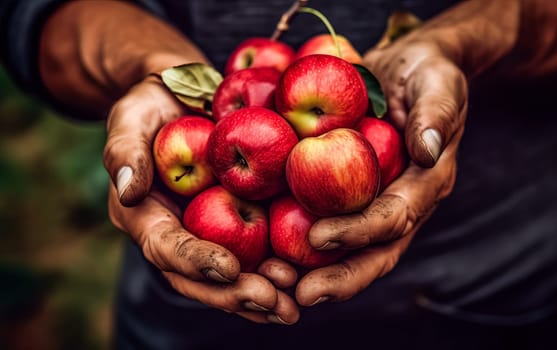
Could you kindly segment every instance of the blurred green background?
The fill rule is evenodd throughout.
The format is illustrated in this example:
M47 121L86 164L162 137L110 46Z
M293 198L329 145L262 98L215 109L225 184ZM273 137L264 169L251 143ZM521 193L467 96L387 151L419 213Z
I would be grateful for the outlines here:
M108 219L106 202L109 178L102 164L102 152L106 135L103 123L79 123L63 118L20 92L0 67L0 338L0 349L108 349L112 330L111 311L124 236L110 224Z

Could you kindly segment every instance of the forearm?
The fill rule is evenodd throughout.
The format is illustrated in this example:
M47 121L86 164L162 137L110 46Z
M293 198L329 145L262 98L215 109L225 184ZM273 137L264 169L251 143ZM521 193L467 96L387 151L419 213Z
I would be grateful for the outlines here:
M171 66L192 62L206 62L207 60L193 44L173 28L155 17L128 3L113 1L71 1L59 8L47 21L40 37L39 66L42 81L50 94L63 105L87 118L104 118L112 104L132 86L150 74Z
M550 74L552 75L557 74L557 2L544 0L521 0L521 5L520 26L518 31L518 35L514 49L501 64L501 71L507 70L514 76L538 77Z
M421 28L412 33L413 38L418 40L426 35L430 35L439 45L444 53L448 56L471 78L479 76L489 71L497 75L535 77L557 72L557 2L541 0L472 0L463 2L430 21Z

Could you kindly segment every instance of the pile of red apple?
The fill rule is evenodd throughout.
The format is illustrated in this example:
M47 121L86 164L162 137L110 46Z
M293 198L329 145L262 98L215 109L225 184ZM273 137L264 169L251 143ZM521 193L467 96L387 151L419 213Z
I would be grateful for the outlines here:
M320 218L358 212L369 206L376 196L402 172L407 158L404 143L398 131L388 122L371 115L370 101L364 80L352 63L361 63L361 57L344 37L340 42L344 58L334 57L332 38L327 35L320 35L310 40L296 52L282 42L260 38L246 40L232 53L226 66L224 78L215 91L212 103L212 116L188 115L169 122L158 133L153 146L155 163L160 177L169 190L191 199L183 214L183 227L200 238L212 241L229 249L238 259L243 271L254 271L262 260L272 254L306 268L315 268L336 262L344 254L344 250L318 251L310 246L307 237L310 227Z

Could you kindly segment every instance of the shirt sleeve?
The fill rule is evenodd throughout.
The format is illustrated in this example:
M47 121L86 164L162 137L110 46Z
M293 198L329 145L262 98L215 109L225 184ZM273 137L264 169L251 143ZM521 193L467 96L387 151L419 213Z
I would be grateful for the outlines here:
M64 1L58 0L0 0L0 61L11 77L25 92L36 93L44 89L40 79L37 62L40 31L47 17L57 7Z
M5 69L10 77L22 91L37 98L54 109L64 113L64 108L51 98L40 78L38 59L40 34L47 19L57 8L68 0L0 0L0 63ZM136 0L131 2L160 17L165 18L165 13L158 0Z

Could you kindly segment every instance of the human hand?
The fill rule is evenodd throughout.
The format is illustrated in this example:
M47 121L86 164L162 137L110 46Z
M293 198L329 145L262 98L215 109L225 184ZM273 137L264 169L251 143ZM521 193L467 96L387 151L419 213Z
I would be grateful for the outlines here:
M157 131L167 122L187 112L152 73L177 65L194 62L209 62L201 50L172 26L132 3L116 1L105 2L85 1L70 1L57 8L46 21L41 32L39 50L39 68L43 82L50 94L76 117L98 119L109 115L107 122L108 136L104 154L104 162L112 180L109 199L109 212L111 219L116 226L129 234L141 248L146 258L163 272L175 289L187 296L214 307L242 314L246 318L259 322L271 321L293 323L298 319L298 311L293 300L274 287L290 284L288 269L276 269L277 263L264 262L260 268L268 275L241 274L238 261L232 254L221 246L197 239L183 229L180 222L181 208L153 185L154 172L151 145ZM252 312L253 308L266 311ZM150 28L146 32L137 28Z
M407 169L372 202L362 213L321 219L312 226L308 237L312 246L321 249L343 248L356 250L339 263L311 271L301 279L296 288L296 298L300 305L309 306L328 300L341 301L351 298L379 278L392 270L420 227L430 216L440 201L451 192L455 182L457 149L463 133L467 106L467 81L460 69L447 57L436 43L422 36L420 40L403 38L386 48L370 50L364 57L364 63L380 80L388 102L390 118L397 127L404 130L406 142L411 161Z
M109 215L115 226L124 231L140 246L145 257L162 272L172 287L185 296L215 308L236 313L250 320L263 323L270 322L289 324L295 323L300 315L293 299L277 288L273 283L280 287L289 287L296 278L294 270L274 259L264 262L260 267L261 274L240 272L239 262L228 250L219 245L199 239L184 229L181 223L182 208L153 183L154 169L151 154L152 141L160 128L167 122L186 113L184 107L175 99L155 76L151 76L134 87L113 106L107 121L108 136L104 155L105 165L112 178L109 200Z

